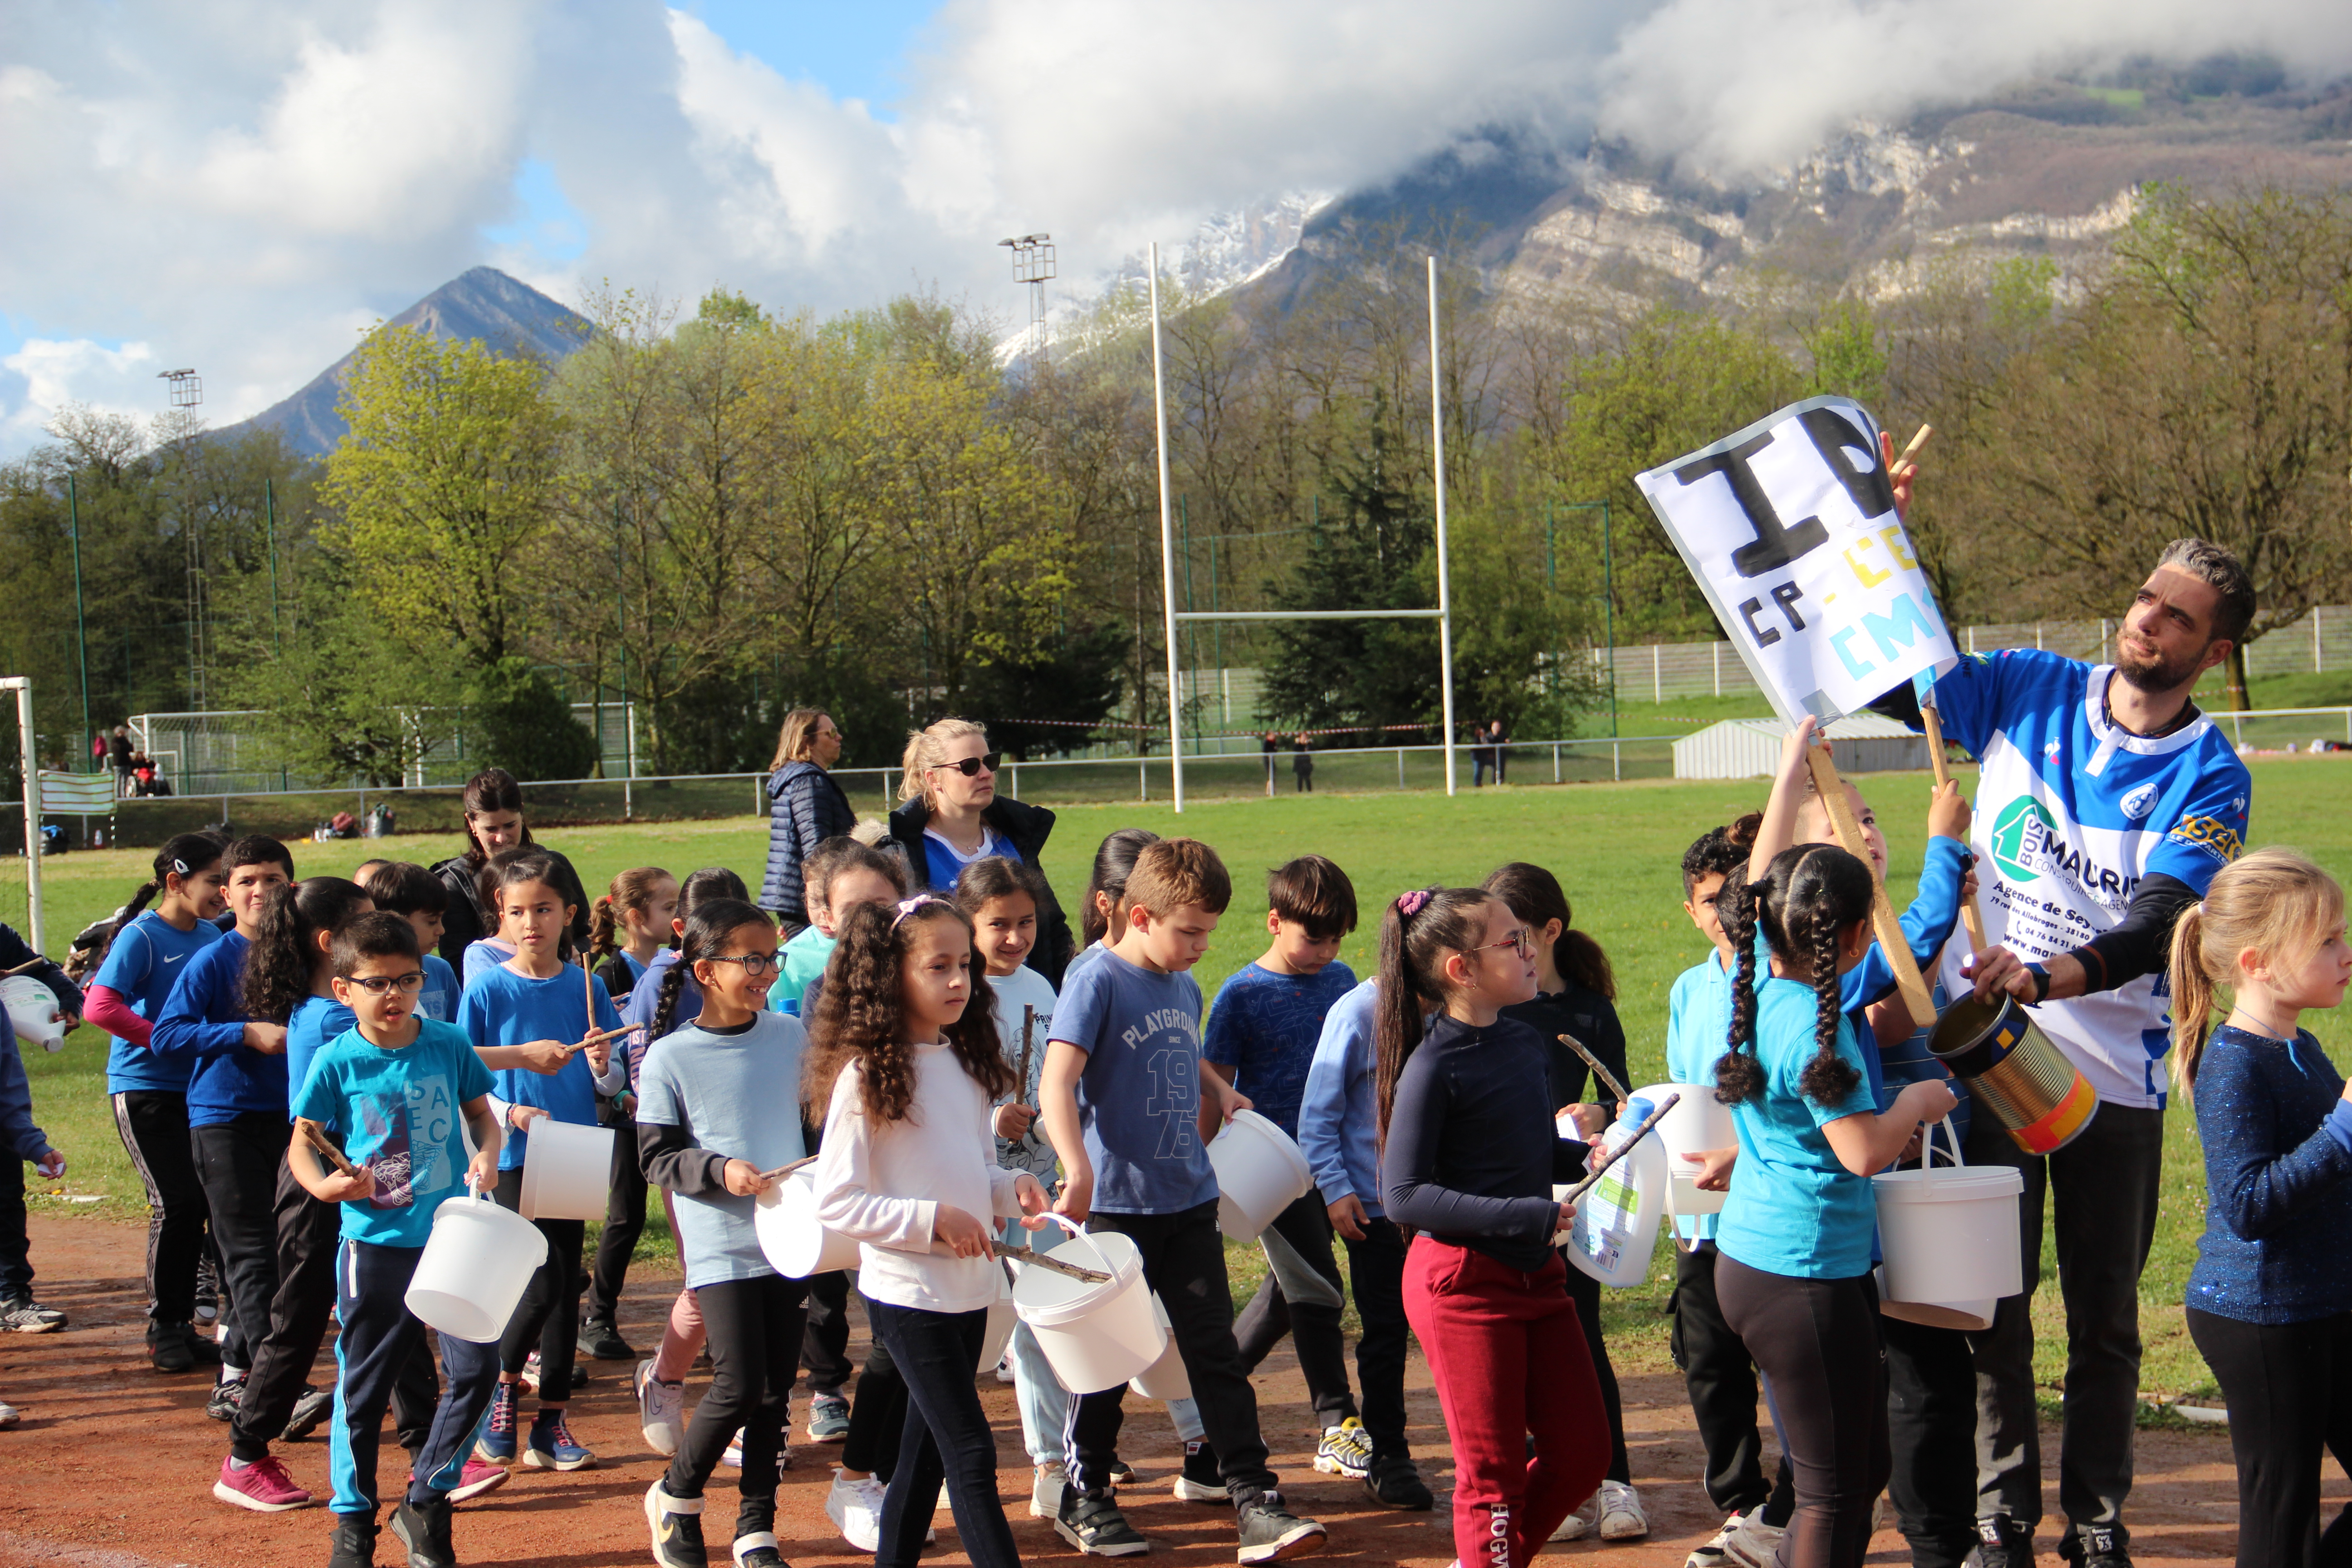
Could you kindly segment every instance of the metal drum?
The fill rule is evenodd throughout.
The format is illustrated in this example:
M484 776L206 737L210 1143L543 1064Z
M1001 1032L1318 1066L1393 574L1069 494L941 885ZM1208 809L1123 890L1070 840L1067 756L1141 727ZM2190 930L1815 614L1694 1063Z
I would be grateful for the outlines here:
M2059 1048L2036 1027L2025 1007L2008 995L1988 1003L1970 996L1947 1006L1928 1039L1929 1053L1966 1084L1977 1106L1994 1116L2026 1153L2044 1156L2066 1145L2088 1125L2099 1106L2095 1091Z

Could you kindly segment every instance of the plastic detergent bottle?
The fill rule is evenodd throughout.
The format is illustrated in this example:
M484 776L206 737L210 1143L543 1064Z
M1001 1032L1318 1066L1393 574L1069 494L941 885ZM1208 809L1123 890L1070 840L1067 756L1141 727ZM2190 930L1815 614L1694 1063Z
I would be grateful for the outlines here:
M1670 1200L1671 1173L1664 1149L1654 1131L1612 1164L1598 1183L1580 1199L1564 1239L1570 1264L1612 1288L1629 1288L1642 1284L1654 1252L1658 1231ZM1596 1149L1612 1152L1624 1145L1660 1103L1638 1094L1626 1102L1618 1120L1605 1130Z

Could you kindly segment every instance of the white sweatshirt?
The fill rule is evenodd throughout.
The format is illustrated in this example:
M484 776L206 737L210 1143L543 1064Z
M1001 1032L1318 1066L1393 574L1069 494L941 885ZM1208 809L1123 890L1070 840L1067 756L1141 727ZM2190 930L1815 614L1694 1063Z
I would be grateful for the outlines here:
M826 1227L860 1243L859 1289L888 1304L946 1313L984 1310L1000 1295L1001 1267L992 1258L963 1258L934 1245L933 1229L940 1205L957 1206L983 1220L1019 1215L1014 1172L998 1166L990 1100L944 1043L915 1047L914 1091L906 1119L877 1125L865 1115L861 1064L854 1061L843 1069L833 1089L815 1177L818 1218Z

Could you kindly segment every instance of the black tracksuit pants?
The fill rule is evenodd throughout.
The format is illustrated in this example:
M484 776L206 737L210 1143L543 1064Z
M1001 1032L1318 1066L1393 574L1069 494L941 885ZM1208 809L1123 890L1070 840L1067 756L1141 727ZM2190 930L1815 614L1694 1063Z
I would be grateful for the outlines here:
M188 1323L193 1319L196 1281L207 1228L208 1208L194 1163L184 1094L168 1090L130 1090L110 1096L118 1133L146 1193L150 1214L145 1268L151 1322Z
M229 1297L224 1312L227 1333L221 1349L225 1367L248 1368L269 1331L271 1304L278 1288L275 1181L291 1135L283 1112L265 1110L245 1112L228 1121L191 1129L192 1158L207 1203L211 1233L219 1254L222 1282Z

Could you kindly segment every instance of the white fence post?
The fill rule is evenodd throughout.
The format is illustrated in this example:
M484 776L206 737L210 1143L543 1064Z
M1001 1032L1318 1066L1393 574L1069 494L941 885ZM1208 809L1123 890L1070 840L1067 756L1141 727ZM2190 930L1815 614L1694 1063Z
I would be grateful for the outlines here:
M1662 658L1663 645L1653 644L1654 688L1654 703L1663 702L1662 686Z
M1718 699L1722 696L1722 679L1721 652L1724 645L1720 641L1710 644L1713 671L1713 695Z

